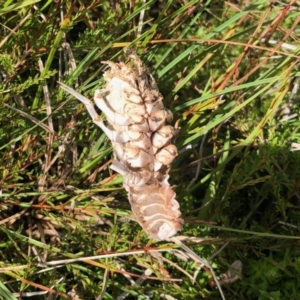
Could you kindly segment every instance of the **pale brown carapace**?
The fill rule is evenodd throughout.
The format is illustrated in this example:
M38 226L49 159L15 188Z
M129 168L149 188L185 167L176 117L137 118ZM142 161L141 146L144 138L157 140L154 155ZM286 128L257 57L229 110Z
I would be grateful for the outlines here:
M163 98L158 89L153 77L136 54L130 54L133 65L108 61L102 62L110 67L103 75L106 82L105 89L95 91L94 101L106 116L108 125L106 126L96 112L93 103L73 90L61 84L63 88L84 103L93 120L106 134L112 142L115 159L111 168L124 176L124 186L127 192L132 209L139 223L149 235L158 240L164 240L173 236L181 229L183 222L178 202L175 198L176 194L168 182L170 165L178 154L176 146L172 144L172 140L178 129L165 124L172 119L172 114L162 103Z

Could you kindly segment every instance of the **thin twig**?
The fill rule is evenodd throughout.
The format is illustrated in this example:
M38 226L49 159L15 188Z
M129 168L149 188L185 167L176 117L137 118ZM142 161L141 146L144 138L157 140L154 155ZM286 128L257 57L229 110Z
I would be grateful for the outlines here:
M108 284L109 273L109 269L107 268L106 267L103 278L103 282L102 289L100 295L95 299L98 300L102 300L105 295L107 286Z
M44 191L44 188L48 172L50 168L51 163L52 147L54 135L54 128L51 113L52 115L51 103L49 95L49 91L48 86L46 80L43 86L44 98L46 105L46 109L48 120L48 126L50 130L49 132L47 146L47 150L45 154L45 159L43 177L42 175L38 182L39 188L39 192ZM44 69L43 63L41 59L40 60L39 58L38 63L41 75L42 74Z
M3 37L0 43L0 48L5 44L18 29L30 18L32 17L32 13L30 13L27 15L21 20L15 28L11 30L9 34L4 38Z
M135 281L131 281L131 285L134 286L136 285L139 286L145 281L145 278L139 278ZM126 299L129 295L129 293L128 292L124 292L120 294L116 299L117 300L122 300ZM154 272L150 269L147 269L145 270L143 275L149 277Z
M140 12L139 23L137 33L137 37L140 37L142 32L143 23L145 12L145 8ZM142 3L143 6L146 2L146 0L143 0Z
M86 257L80 257L72 259L68 259L53 261L45 262L49 266L53 266L62 264L66 264L83 261L100 259L124 256L128 256L132 255L149 253L154 252L171 252L174 250L170 249L157 249L153 250L140 250L128 251L120 253L112 253L99 255Z
M225 296L224 296L223 292L216 275L213 269L209 263L205 260L200 257L187 246L183 243L176 237L173 237L169 239L178 245L184 250L185 250L187 255L191 258L199 263L200 263L200 265L206 266L210 271L215 281L220 293L223 300L225 300Z
M49 133L51 132L51 129L41 121L38 120L32 116L27 113L9 105L5 103L4 102L4 106L18 113L22 116L28 119L38 126L40 127Z

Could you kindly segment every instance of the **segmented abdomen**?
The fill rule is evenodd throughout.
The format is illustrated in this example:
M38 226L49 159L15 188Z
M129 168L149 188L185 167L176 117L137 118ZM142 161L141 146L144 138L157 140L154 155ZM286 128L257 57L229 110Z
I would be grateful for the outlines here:
M178 203L175 199L176 195L168 181L170 165L177 155L177 148L171 142L177 130L169 125L164 124L172 118L172 113L163 106L162 97L158 90L154 79L137 56L133 54L129 56L134 60L134 68L123 63L103 62L110 66L109 70L105 72L104 77L106 81L106 86L104 90L96 92L95 98L102 94L108 108L115 113L106 117L113 132L111 136L114 150L115 158L112 168L124 176L124 186L128 194L132 209L139 223L149 235L158 240L168 239L174 235L181 229L183 222Z

